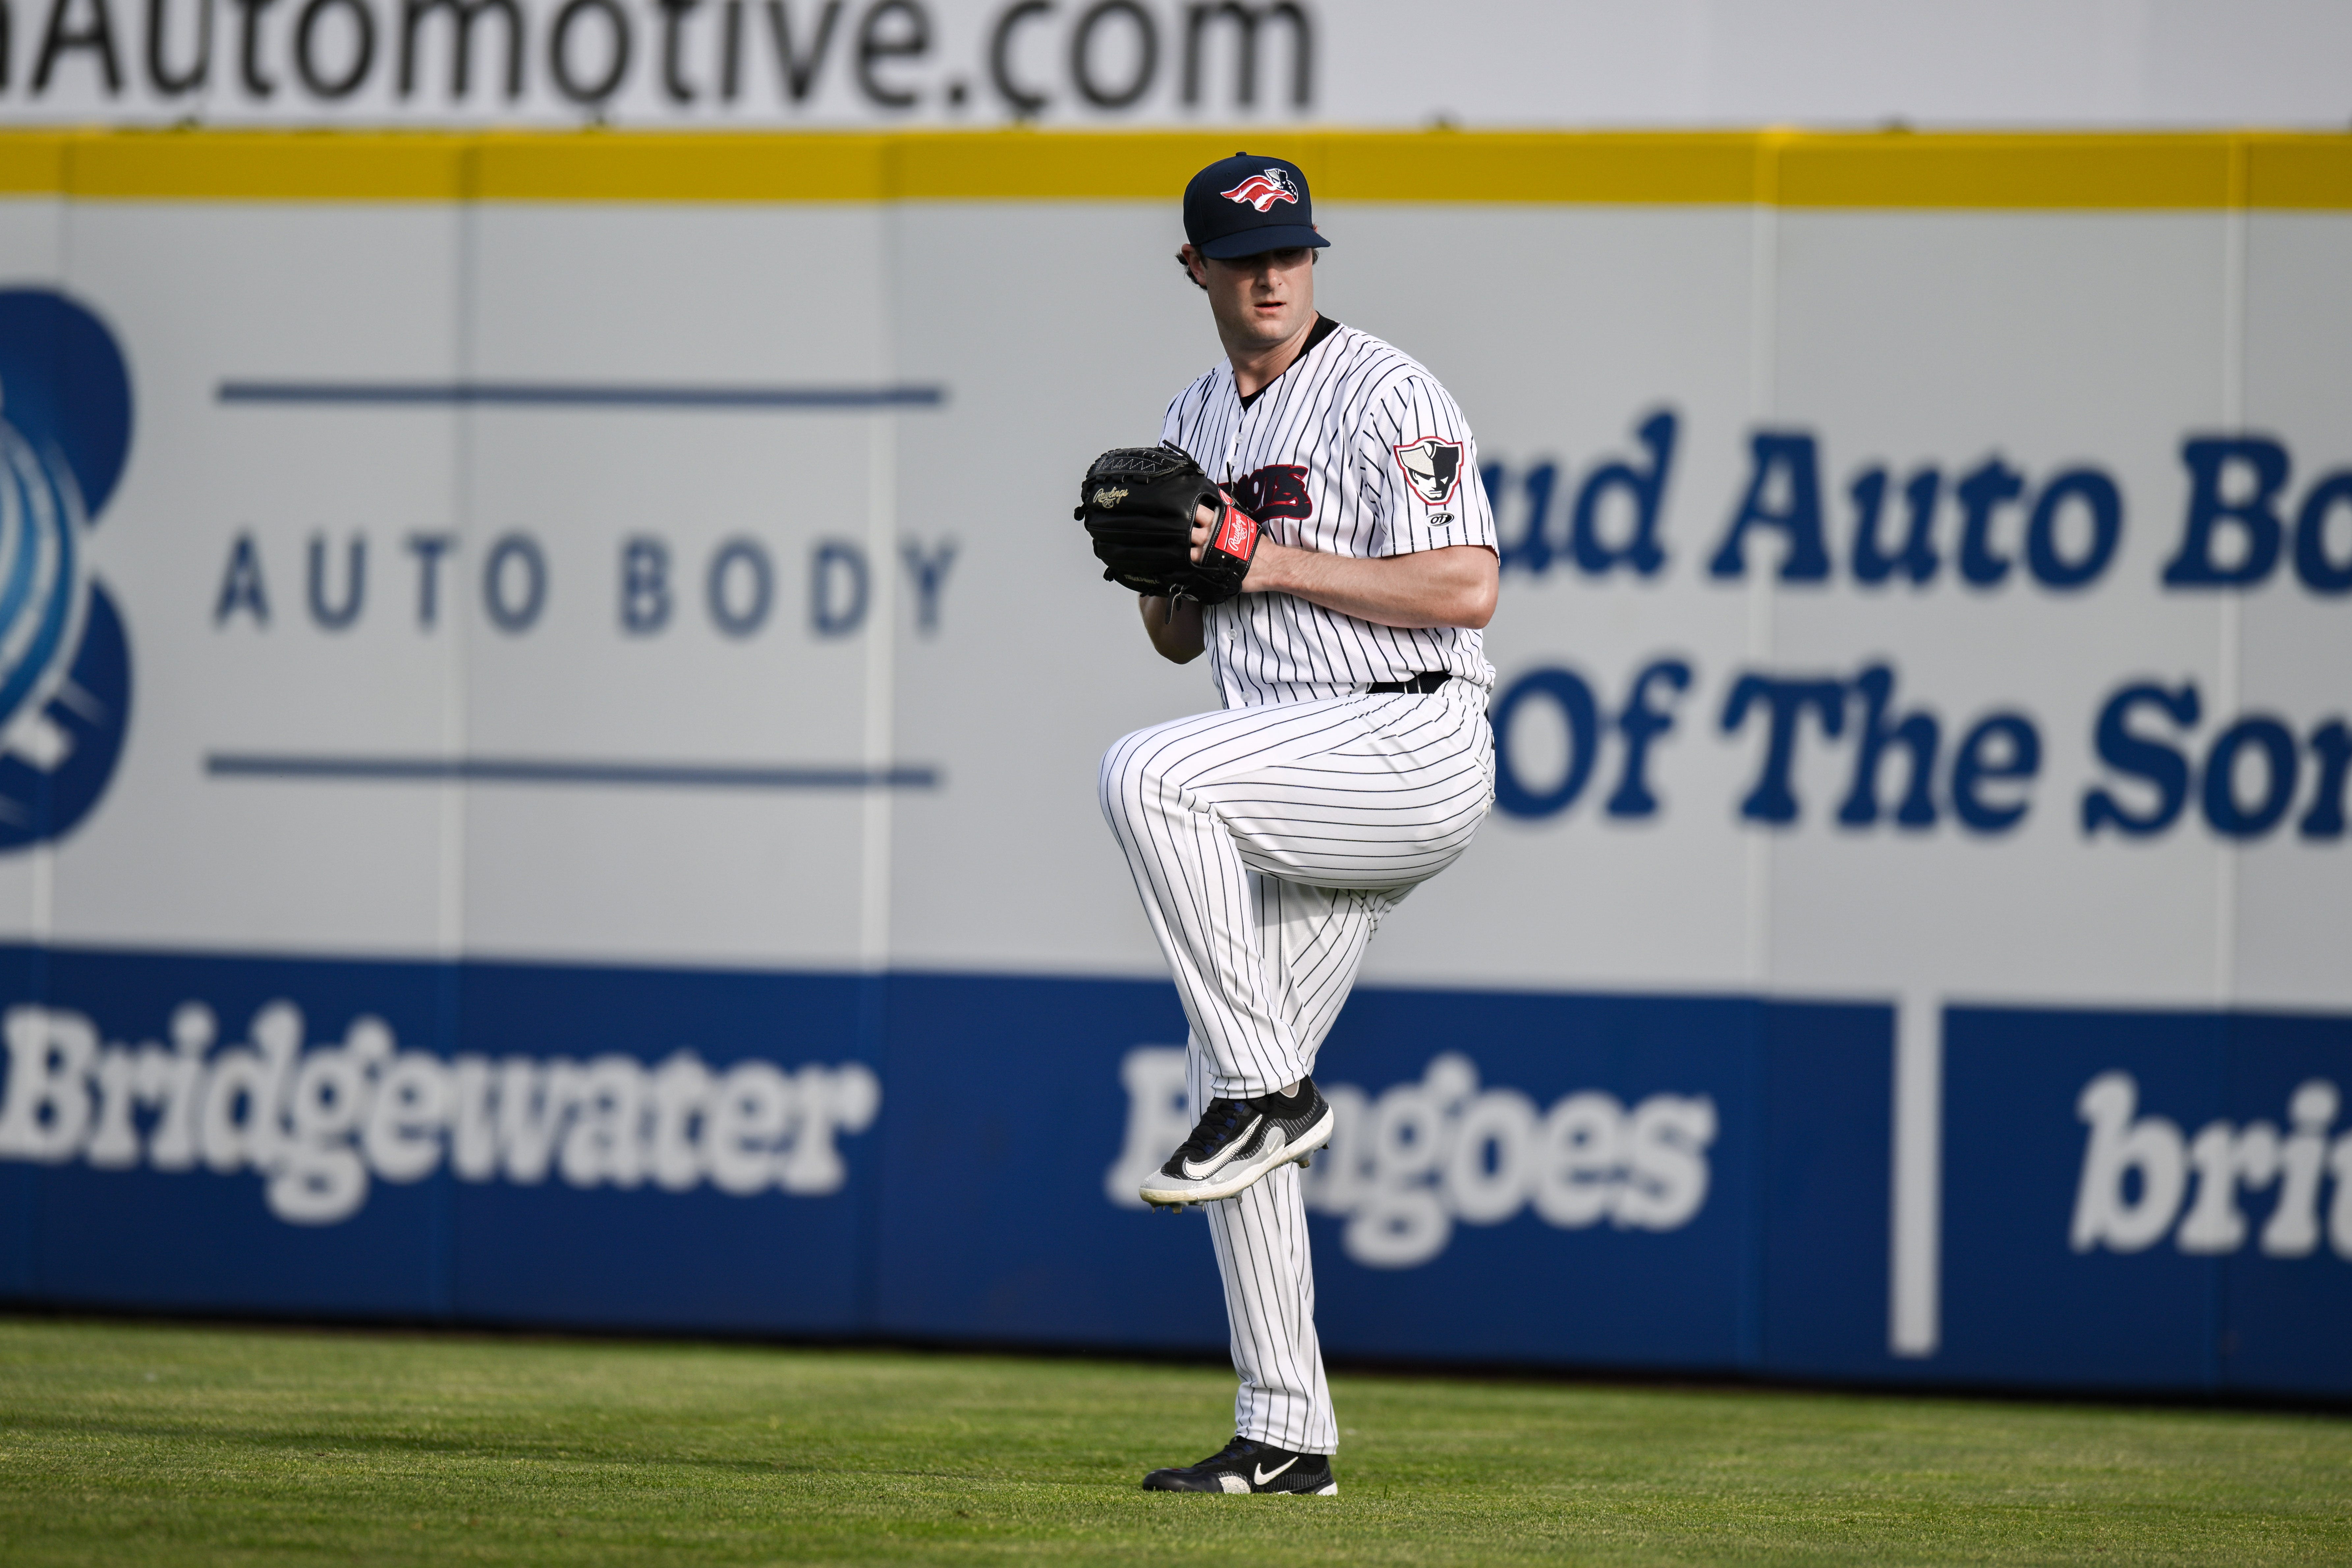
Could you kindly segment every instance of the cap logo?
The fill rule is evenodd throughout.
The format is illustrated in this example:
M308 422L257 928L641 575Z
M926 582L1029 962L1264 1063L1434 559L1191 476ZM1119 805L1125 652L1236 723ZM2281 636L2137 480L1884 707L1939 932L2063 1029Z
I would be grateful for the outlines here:
M1219 194L1225 199L1251 206L1260 214L1266 213L1276 202L1297 203L1299 196L1296 184L1287 171L1278 167L1270 167L1250 176L1237 185Z

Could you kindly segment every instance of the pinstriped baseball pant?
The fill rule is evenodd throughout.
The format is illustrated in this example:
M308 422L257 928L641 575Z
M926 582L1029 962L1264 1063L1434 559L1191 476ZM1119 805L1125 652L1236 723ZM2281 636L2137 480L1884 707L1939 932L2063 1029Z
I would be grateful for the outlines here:
M1104 757L1100 800L1173 973L1191 1025L1188 1080L1192 1105L1275 1091L1307 1074L1354 981L1373 930L1409 891L1457 858L1493 802L1493 742L1478 688L1455 680L1433 695L1382 694L1222 710L1126 735ZM1290 1450L1335 1452L1337 1433L1314 1326L1314 1284L1298 1170L1286 1164L1235 1198L1205 1205L1226 1297L1234 1361L1241 1382L1235 1422L1239 1435Z

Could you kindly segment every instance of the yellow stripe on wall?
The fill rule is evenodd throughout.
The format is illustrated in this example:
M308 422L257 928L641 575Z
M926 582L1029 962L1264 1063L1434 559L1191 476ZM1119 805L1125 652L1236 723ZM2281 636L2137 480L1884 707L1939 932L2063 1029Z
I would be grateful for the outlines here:
M890 137L865 134L596 132L582 133L508 133L486 136L463 144L471 153L472 193L485 200L589 202L869 202L891 198Z
M1299 162L1327 200L1420 204L1771 205L1800 208L2168 210L2231 208L2352 211L2352 136L2271 133L2032 134L1726 132L1105 132L1012 130L905 132L0 131L0 194L115 200L730 203L1173 199L1192 171L1243 146Z
M2352 210L2352 137L2279 137L2249 141L2248 205L2266 208L2327 210Z
M467 194L462 174L467 143L458 138L317 132L286 133L236 132L93 133L63 137L63 194L89 199L197 199L243 201L452 201Z
M1339 199L1372 201L1578 204L1748 204L1759 198L1760 156L1780 139L1756 133L1507 133L1440 131L1329 137L1328 173L1315 188ZM1314 181L1317 166L1301 163Z
M2164 209L2223 207L2230 205L2230 168L2240 142L2223 136L2078 136L1890 135L1795 138L1779 149L1778 201L1782 206L1850 208L1924 207L1945 209Z

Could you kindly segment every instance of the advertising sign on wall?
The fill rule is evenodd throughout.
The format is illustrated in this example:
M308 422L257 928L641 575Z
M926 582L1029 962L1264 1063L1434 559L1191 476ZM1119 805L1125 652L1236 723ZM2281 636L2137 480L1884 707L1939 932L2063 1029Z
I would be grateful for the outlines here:
M1097 450L1138 440L1217 350L1167 194L1224 144L1180 137L316 138L93 135L16 140L0 241L0 1287L12 1300L381 1317L1118 1345L1221 1343L1223 1317L1200 1229L1138 1208L1134 1182L1182 1132L1181 1017L1095 802L1096 760L1117 735L1213 701L1198 671L1158 661L1067 522L1067 489ZM2327 1331L2352 1307L2352 898L2344 879L2352 666L2352 332L2334 298L2352 254L2352 163L2329 138L1480 137L1298 137L1323 204L1322 308L1427 362L1465 408L1505 547L1492 657L1499 809L1465 858L1391 915L1317 1070L1342 1128L1309 1180L1325 1342L1340 1353L2055 1385L2343 1392L2352 1365ZM1098 1133L1041 1152L1024 1132L1048 1084Z
M2170 5L2159 0L1960 0L1895 9L1865 0L1452 0L1442 15L1408 0L55 0L10 8L10 58L0 59L0 121L31 124L752 128L1364 126L1587 127L1922 124L1953 127L2341 127L2341 68L2352 24L2329 0L2271 0L2257 8Z

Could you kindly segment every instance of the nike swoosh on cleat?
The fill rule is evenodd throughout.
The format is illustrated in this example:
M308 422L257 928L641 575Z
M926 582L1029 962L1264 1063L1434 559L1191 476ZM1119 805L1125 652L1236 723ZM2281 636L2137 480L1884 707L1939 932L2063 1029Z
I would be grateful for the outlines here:
M1261 1487L1282 1474L1298 1462L1298 1456L1294 1456L1292 1459L1270 1472L1265 1470L1262 1465L1255 1468L1254 1475L1255 1485Z
M1204 1180L1235 1160L1255 1144L1253 1136L1263 1123L1263 1117L1255 1120L1207 1161L1199 1163L1185 1161L1179 1166L1185 1177L1192 1180Z

